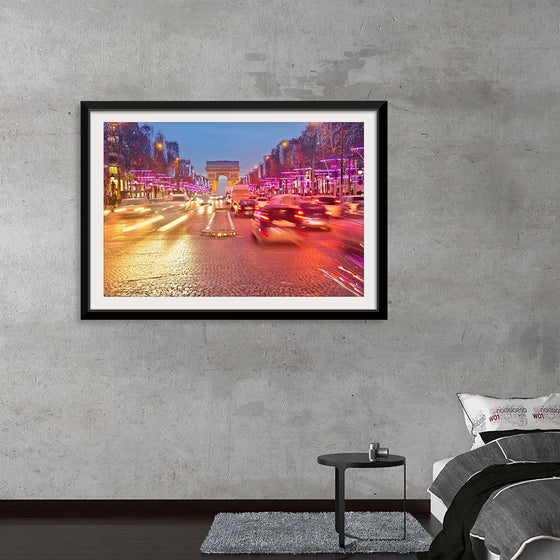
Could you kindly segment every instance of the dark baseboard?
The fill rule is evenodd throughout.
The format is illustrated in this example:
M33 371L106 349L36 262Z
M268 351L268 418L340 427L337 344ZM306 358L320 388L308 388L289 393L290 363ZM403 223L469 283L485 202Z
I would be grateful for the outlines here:
M266 511L286 511L301 512L334 511L334 500L0 500L0 517L163 517L178 517L196 514L215 514L221 512ZM403 508L403 500L356 500L348 499L346 503L346 511L397 511ZM411 513L429 513L429 500L407 500L407 510Z

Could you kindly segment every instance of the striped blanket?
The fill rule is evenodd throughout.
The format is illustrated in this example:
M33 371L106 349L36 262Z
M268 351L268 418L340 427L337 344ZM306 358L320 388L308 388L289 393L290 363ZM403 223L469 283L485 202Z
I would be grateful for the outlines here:
M470 535L484 539L487 548L504 559L515 558L526 543L538 538L546 537L560 540L560 433L530 433L497 439L482 447L458 456L448 463L430 487L430 492L439 497L448 508L441 533L436 537L427 555L418 557L433 560L474 560L470 545Z

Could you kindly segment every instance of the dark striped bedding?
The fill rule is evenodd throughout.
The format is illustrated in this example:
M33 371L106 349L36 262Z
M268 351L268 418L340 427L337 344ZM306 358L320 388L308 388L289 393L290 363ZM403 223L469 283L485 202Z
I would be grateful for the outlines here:
M463 454L451 460L432 484L429 491L442 500L448 508L442 533L434 542L428 558L455 559L465 560L472 557L465 534L483 538L488 549L501 556L503 560L513 558L527 542L539 537L560 538L560 433L543 433L523 434L500 438L482 447ZM445 556L445 550L462 551ZM453 538L462 539L463 543L451 542ZM447 519L452 514L456 519ZM469 520L465 520L467 509Z

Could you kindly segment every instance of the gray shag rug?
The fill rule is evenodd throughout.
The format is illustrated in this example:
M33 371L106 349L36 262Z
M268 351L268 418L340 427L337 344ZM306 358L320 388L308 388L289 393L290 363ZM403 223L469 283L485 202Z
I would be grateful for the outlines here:
M207 554L284 554L327 553L368 553L383 552L410 553L428 550L433 538L411 514L407 513L406 526L406 539L403 540L403 512L347 512L345 518L345 533L356 537L346 536L346 549L339 548L333 512L304 513L276 512L246 512L244 513L219 513L215 518L208 535L201 546L201 552ZM387 539L385 540L364 540L366 539Z

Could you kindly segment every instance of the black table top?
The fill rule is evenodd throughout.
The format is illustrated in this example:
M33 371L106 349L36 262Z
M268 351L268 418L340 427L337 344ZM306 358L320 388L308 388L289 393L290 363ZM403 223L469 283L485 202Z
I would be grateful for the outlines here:
M386 457L380 457L373 461L369 461L369 453L336 453L332 454L321 455L317 459L319 464L341 468L380 468L404 465L406 460L404 456L396 455L389 455Z

